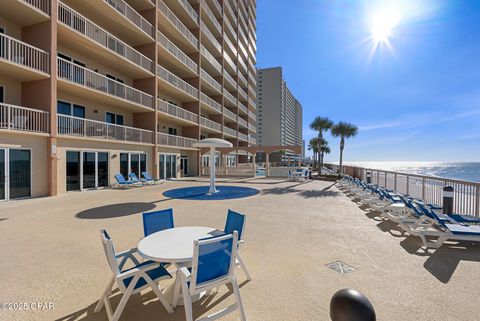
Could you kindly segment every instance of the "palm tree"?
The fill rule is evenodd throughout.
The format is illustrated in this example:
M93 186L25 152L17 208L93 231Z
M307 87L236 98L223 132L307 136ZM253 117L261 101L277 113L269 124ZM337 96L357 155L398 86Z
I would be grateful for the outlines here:
M312 138L311 140L310 138L308 149L311 150L312 150L313 156L313 167L315 167L316 163L316 159L318 151L318 147L317 138Z
M343 153L343 152L345 145L345 139L353 137L358 133L358 127L355 125L350 123L344 122L338 122L340 123L334 125L331 130L332 135L336 137L340 137L340 160L339 165L340 173L342 173Z
M310 125L310 128L318 132L317 150L320 151L321 146L320 144L323 137L324 132L328 131L333 125L333 123L329 118L325 117L317 116L312 122ZM319 174L321 174L321 169L323 166L323 160L322 160L318 167L319 169Z
M324 156L325 154L329 154L331 151L328 145L328 141L325 140L325 139L322 139L321 143L320 141L320 147L319 156L321 160L321 161L323 165L324 160Z

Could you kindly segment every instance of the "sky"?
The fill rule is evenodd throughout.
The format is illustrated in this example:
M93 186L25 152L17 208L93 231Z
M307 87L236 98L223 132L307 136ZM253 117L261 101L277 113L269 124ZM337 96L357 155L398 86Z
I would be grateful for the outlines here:
M347 140L344 155L345 161L480 161L480 0L394 0L257 0L257 68L281 66L288 86L303 106L303 137L307 142L317 134L308 127L315 116L325 116L336 122L344 120L359 126L358 136ZM380 40L373 36L379 21L386 18L392 25L388 37ZM326 135L333 152L325 158L337 162L339 154L339 139ZM393 12L396 24L391 23Z

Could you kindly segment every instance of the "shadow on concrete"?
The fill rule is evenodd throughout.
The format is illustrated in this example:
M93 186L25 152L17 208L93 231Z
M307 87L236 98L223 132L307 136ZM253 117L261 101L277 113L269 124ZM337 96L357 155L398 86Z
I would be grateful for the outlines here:
M156 207L154 203L138 202L134 202L130 203L124 203L108 205L103 206L89 209L83 211L76 214L76 218L83 219L102 219L120 217L131 215L152 210Z
M2 217L4 218L0 218L0 222L6 220L8 220L8 218Z
M388 233L395 237L404 237L404 231L395 223L389 220L383 220L383 221L377 224L376 226L383 232Z

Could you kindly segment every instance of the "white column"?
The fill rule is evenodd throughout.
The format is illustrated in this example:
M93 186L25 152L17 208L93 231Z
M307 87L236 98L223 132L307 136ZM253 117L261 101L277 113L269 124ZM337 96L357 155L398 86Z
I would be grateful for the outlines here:
M213 194L217 192L217 191L215 187L215 163L215 149L216 148L212 147L210 149L210 160L209 158L210 166L210 188L208 193L211 194Z

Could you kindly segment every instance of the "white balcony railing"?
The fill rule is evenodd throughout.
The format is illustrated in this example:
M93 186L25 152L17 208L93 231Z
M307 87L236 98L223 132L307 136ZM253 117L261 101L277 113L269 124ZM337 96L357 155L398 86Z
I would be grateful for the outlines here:
M222 131L222 125L218 123L204 117L200 117L200 124L204 127L220 132Z
M238 88L240 89L238 90L241 97L242 99L243 97L243 101L247 101L248 97L248 96L242 88Z
M158 30L157 34L159 44L168 51L177 59L194 72L197 73L197 71L198 65L190 58L187 55L165 36L160 32Z
M154 108L154 101L152 96L132 87L126 85L83 67L61 58L57 58L58 64L58 73L57 71L58 78L74 83L83 87L90 88L121 99L150 108Z
M256 101L250 97L248 97L248 102L250 107L251 105L255 110L256 108Z
M249 141L251 144L256 144L256 138L252 137L251 138L250 136Z
M239 117L238 118L238 123L246 128L248 127L248 125L247 121L246 121L243 119Z
M206 1L201 1L201 5L204 9L207 15L214 26L218 33L219 34L221 34L222 30L222 28L220 24L214 14L211 10Z
M227 71L227 70L224 69L223 73L224 77L231 85L232 86L236 89L237 88L237 84L236 82Z
M183 148L195 149L192 144L198 141L197 140L180 136L166 134L164 133L157 133L157 144L159 145L168 146L172 146L176 147Z
M257 118L255 113L251 111L248 111L248 115L252 120L256 121Z
M23 1L40 10L49 15L50 15L50 0L23 0Z
M160 10L170 23L175 26L175 27L192 45L196 48L198 48L198 41L197 39L190 31L180 20L167 6L162 0L158 0L158 6Z
M230 119L234 121L235 122L237 122L237 115L233 112L226 108L225 107L223 111L225 116Z
M157 110L166 114L188 121L195 123L198 123L198 115L182 108L180 107L159 99L157 103Z
M161 66L158 66L157 70L157 74L159 77L185 93L196 98L198 97L198 89L197 89L180 78Z
M213 55L202 45L200 47L200 51L203 57L220 73L221 73L222 67L221 65Z
M226 30L228 30L235 41L236 42L238 36L236 31L233 27L229 20L228 19L224 19L225 25L227 27Z
M136 142L136 143L153 144L153 133L152 131L131 127L118 125L92 120L76 117L64 115L57 115L58 120L57 129L59 135L78 137L83 137L113 141Z
M242 58L241 57L240 55L238 58L239 64L243 69L244 73L247 74L248 70L246 65Z
M207 94L201 93L201 97L200 100L205 104L221 113L222 112L222 108L221 104L206 95Z
M68 27L90 39L116 54L117 54L135 64L151 72L154 72L154 63L148 58L100 27L76 12L61 2L58 2L58 21Z
M143 30L147 35L153 38L155 35L153 26L141 15L134 9L123 0L103 0L106 2L118 12L131 22L136 25L139 29Z
M224 91L224 95L229 101L235 105L237 105L237 100L229 91L225 90Z
M207 82L209 84L216 90L220 93L222 92L222 85L211 76L206 71L202 69L201 72L201 78Z
M222 52L222 48L220 44L216 38L211 32L206 25L202 22L201 23L201 29L204 34L211 43L216 49L220 54Z
M239 110L245 114L248 114L248 110L246 106L241 102L239 102L238 106Z
M230 1L223 1L225 9L226 9L225 11L229 13L229 14L232 19L234 25L237 25L237 19L235 14L232 8L231 7Z
M219 0L211 0L211 2L216 11L218 15L221 15L222 13L222 9L220 5Z
M248 124L248 129L253 132L256 132L256 126L252 124Z
M248 85L247 79L243 75L242 73L238 73L238 77L241 82L242 82L243 86L243 87L247 87Z
M11 63L40 71L49 74L49 53L28 44L6 35L0 33L0 60L6 60Z
M230 57L226 51L224 51L223 55L225 59L225 60L230 67L233 71L235 74L237 71L237 70L236 66L233 61Z
M247 59L248 55L247 51L241 42L238 42L238 45L240 49L240 51L243 55L243 58Z
M244 134L239 132L238 134L238 138L245 141L248 141L248 136Z
M4 129L18 131L23 131L41 133L49 133L49 112L18 106L0 103L0 129Z
M178 0L178 1L189 15L195 23L198 23L198 14L194 8L193 10L193 8L187 0Z
M224 126L223 125L223 130L224 134L235 137L236 139L237 137L237 131L234 130L228 127Z

